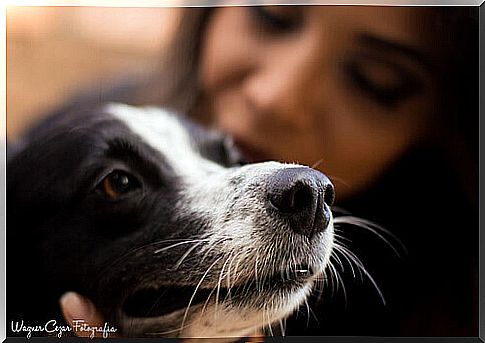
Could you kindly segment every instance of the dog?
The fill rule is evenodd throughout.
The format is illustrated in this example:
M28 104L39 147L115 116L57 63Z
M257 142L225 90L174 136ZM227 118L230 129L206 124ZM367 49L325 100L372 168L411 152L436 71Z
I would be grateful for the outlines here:
M317 282L323 278L334 246L334 221L330 207L334 200L334 189L328 176L303 165L270 162L244 164L230 139L215 131L207 130L167 110L154 107L134 107L118 103L109 104L60 113L46 120L29 132L17 148L8 147L7 178L7 255L8 323L21 320L38 324L54 318L60 319L59 298L65 291L76 291L92 300L107 321L117 327L122 335L134 337L242 337L288 316L304 303Z

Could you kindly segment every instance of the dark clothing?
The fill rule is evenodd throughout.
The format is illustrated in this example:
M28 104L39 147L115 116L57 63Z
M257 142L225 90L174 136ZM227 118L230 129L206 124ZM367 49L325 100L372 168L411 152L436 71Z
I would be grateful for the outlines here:
M399 257L384 242L365 230L348 226L342 227L343 235L350 239L351 250L361 259L381 290L386 300L385 307L371 282L364 275L364 282L354 278L348 265L342 275L346 291L346 301L342 291L333 294L326 288L321 301L309 304L316 316L310 316L308 328L305 308L288 322L287 334L301 333L302 328L309 335L333 335L408 336L478 336L478 194L474 203L470 204L445 158L435 151L423 150L411 152L398 163L376 184L365 193L340 205L354 215L370 220L382 226L398 237L406 247L407 253Z

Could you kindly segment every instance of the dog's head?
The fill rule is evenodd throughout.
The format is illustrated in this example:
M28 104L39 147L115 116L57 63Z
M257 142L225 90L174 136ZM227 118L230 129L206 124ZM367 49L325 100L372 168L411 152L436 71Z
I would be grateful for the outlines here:
M228 140L218 133L206 131L179 117L157 108L135 108L118 104L110 104L100 109L60 115L52 118L31 133L23 148L9 160L7 170L8 260L9 286L12 293L9 315L13 317L46 314L64 291L72 290L87 295L105 315L107 320L119 326L123 334L135 336L158 334L168 336L239 336L285 317L306 300L317 278L322 276L333 246L333 223L329 207L333 200L333 187L326 176L308 167L270 162L237 166L237 154Z

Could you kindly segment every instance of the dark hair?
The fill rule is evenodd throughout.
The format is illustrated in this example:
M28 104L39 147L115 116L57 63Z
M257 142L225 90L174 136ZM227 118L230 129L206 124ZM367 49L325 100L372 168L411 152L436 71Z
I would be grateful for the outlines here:
M425 7L422 11L427 11L433 23L431 29L438 36L443 38L436 45L443 52L442 61L435 61L439 68L440 76L439 80L442 103L438 109L446 126L456 129L466 137L469 148L477 150L478 138L476 120L464 120L462 113L468 113L468 119L478 112L478 7ZM181 8L176 24L175 33L168 44L164 45L159 65L151 72L149 77L144 76L142 81L134 82L129 93L131 97L126 99L131 103L142 104L155 104L170 107L184 113L190 112L197 102L199 96L198 77L198 67L201 45L208 20L217 7L203 7L199 8Z
M420 7L431 23L430 30L441 39L436 41L437 49L443 52L440 60L433 61L436 65L438 72L438 85L440 97L430 132L425 144L432 144L445 153L450 165L455 167L463 193L471 206L477 206L478 150L478 7ZM200 8L181 8L175 29L175 33L161 51L160 62L149 75L143 75L126 86L104 95L102 100L115 100L137 105L153 104L171 108L179 112L195 116L194 111L200 96L198 77L198 65L201 47L207 23L211 15L218 7L202 7Z
M432 135L421 144L418 151L410 151L404 156L368 190L342 205L356 215L378 222L409 244L409 258L405 261L397 261L359 235L352 237L357 255L366 257L374 275L392 300L386 309L375 307L373 294L354 286L347 294L353 296L350 314L342 313L344 307L342 303L324 305L325 311L316 314L326 326L306 330L310 334L350 335L421 335L430 333L439 335L476 336L477 310L477 282L474 278L477 270L477 236L474 231L478 221L478 7L429 7L422 10L428 11L434 33L441 38L436 43L443 56L436 63L439 68L439 102L435 108ZM100 101L113 100L136 104L159 104L189 115L197 105L200 95L198 72L200 53L207 23L216 8L182 8L175 35L162 52L161 63L153 73L124 88L102 96ZM361 250L371 251L367 256Z
M436 107L436 118L432 132L436 134L431 140L432 144L439 145L442 150L446 151L451 164L460 167L456 169L470 204L476 205L477 189L476 185L478 166L478 7L427 7L422 10L427 11L433 23L431 28L441 39L436 45L443 52L442 61L436 61L440 70L439 79L440 102ZM187 8L182 11L180 19L177 24L176 34L164 52L157 77L153 81L154 89L158 89L158 100L160 104L173 108L183 113L191 113L200 95L198 84L198 62L206 24L215 8Z
M434 10L436 20L435 27L443 39L441 44L444 52L440 89L440 102L437 108L439 112L436 118L436 126L434 143L440 145L450 159L451 165L455 167L455 172L459 177L470 205L478 206L478 145L479 131L478 127L479 93L479 80L478 76L479 64L479 52L478 7L439 7Z
M168 43L164 45L160 54L160 63L147 75L129 76L122 93L118 90L103 96L103 100L115 98L135 105L159 105L173 109L181 113L188 113L195 105L199 94L198 83L198 64L201 44L207 21L214 8L181 8L175 23L174 34Z
M436 39L436 49L443 52L439 60L432 61L438 72L438 89L439 99L436 105L430 134L425 138L424 145L432 145L443 153L459 179L460 187L470 206L478 207L478 94L478 7L463 7L419 7L426 15L432 25L425 27L441 39ZM147 74L134 76L129 74L124 80L115 80L115 86L107 91L100 90L95 94L82 95L70 103L80 107L86 103L109 101L118 101L136 105L160 105L190 115L196 120L203 121L194 110L201 95L199 87L198 72L200 53L206 27L212 13L218 9L217 7L179 8L179 16L174 29L175 33L160 53L160 62Z
M355 312L350 315L342 313L342 303L324 303L325 310L316 315L328 326L306 330L310 334L352 334L416 335L433 333L459 335L472 335L477 320L474 308L476 301L476 285L472 279L476 268L476 252L473 245L475 235L469 231L474 230L477 218L478 200L477 194L478 174L478 7L432 7L423 9L433 22L431 28L440 39L436 43L443 56L436 63L439 70L438 88L440 99L435 109L432 134L423 143L420 151L411 151L405 156L369 190L342 205L356 214L380 223L409 243L410 258L406 263L385 261L386 252L378 247L369 247L368 239L352 236L358 251L365 246L371 253L367 254L368 265L373 266L376 276L392 299L390 312L375 307L367 293L358 287L353 287ZM198 63L206 25L215 8L192 8L183 10L176 35L165 55L155 82L164 83L159 87L161 104L190 114L197 103L200 92L198 85ZM450 219L443 215L443 208L448 204L447 195L461 203L454 208L464 217ZM455 277L464 281L450 281L444 286L437 285L438 275L448 272L446 268L461 269ZM445 266L433 267L434 271L429 271L429 262L451 250L454 244L459 245L457 257L444 256L442 261ZM418 322L430 313L433 317L431 325L436 329L421 330L414 320L408 325L406 316L419 318ZM407 213L406 206L419 207L415 214L418 225L410 218L401 218ZM402 277L407 273L414 273L426 289L422 292L409 277ZM452 238L455 226L467 226L456 238ZM442 307L442 313L436 314L432 301L436 301ZM450 299L450 293L462 298L461 303ZM295 334L306 324L301 323L295 326ZM422 192L422 198L416 203L417 192ZM415 233L409 233L409 225L414 225ZM447 327L446 320L454 320L453 325ZM445 190L443 184L447 184L451 189ZM426 296L432 298L431 305Z

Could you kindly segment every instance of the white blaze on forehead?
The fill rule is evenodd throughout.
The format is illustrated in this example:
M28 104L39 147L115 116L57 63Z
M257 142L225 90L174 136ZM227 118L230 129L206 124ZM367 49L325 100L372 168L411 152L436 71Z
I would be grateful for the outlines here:
M255 270L259 267L259 276L265 277L285 269L292 264L307 263L312 266L315 272L321 274L328 262L333 244L333 221L326 230L320 234L318 240L310 241L305 237L292 231L281 220L277 220L267 212L266 181L279 170L302 167L300 165L271 162L252 164L237 168L224 168L200 156L187 130L175 115L165 110L153 107L138 108L120 104L110 104L105 108L112 116L122 122L145 143L161 153L178 175L182 177L186 183L184 187L183 208L187 213L209 219L210 225L204 228L204 238L209 238L206 247L200 251L199 256L206 256L213 248L226 257L217 264L213 264L215 273L214 288L220 281L246 283L255 278ZM243 336L263 323L276 321L287 316L307 298L311 289L311 284L309 283L300 289L289 294L276 294L275 298L263 299L270 306L266 309L249 305L238 307L218 305L217 310L223 309L220 316L214 315L216 306L206 302L203 306L207 310L188 319L192 322L182 334L190 336L204 337L225 336ZM180 320L184 316L185 308L179 312L157 318L130 318L128 330L134 332L143 332L151 329L171 316L173 320ZM221 331L220 323L224 320L230 324L223 327L232 331ZM226 269L229 277L220 279ZM209 275L203 282L210 281Z
M113 103L106 106L105 110L116 118L120 120L126 125L147 144L160 152L170 163L172 168L176 171L178 175L189 177L200 177L208 173L220 170L222 167L206 159L202 158L194 148L190 135L175 114L164 109L153 107L135 107L123 104Z

